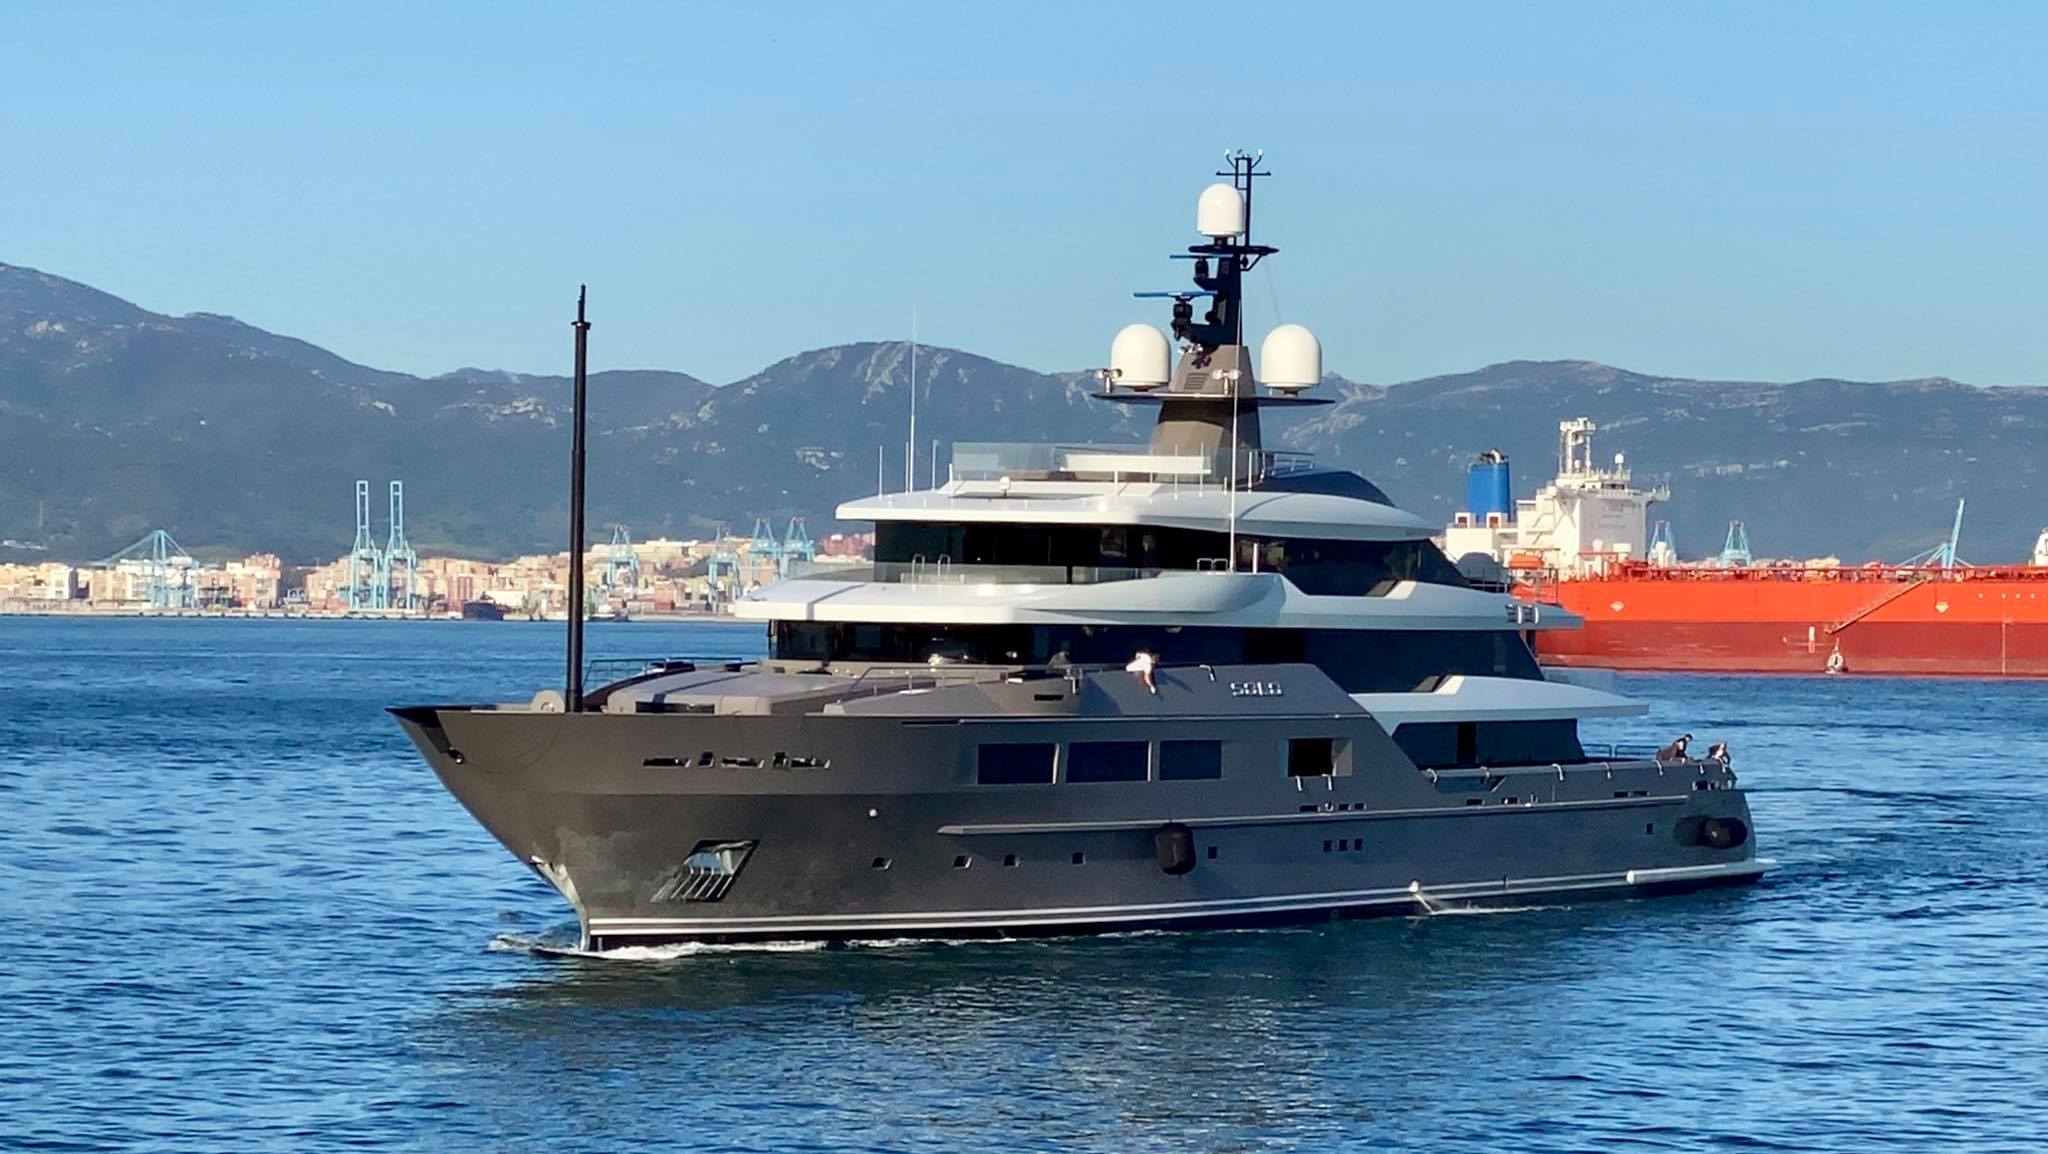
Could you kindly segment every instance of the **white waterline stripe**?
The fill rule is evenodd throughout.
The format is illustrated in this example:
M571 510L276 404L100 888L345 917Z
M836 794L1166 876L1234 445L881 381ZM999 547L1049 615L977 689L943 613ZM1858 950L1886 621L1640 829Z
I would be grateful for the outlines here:
M1697 866L1422 886L1417 890L1390 888L1192 902L1023 910L811 915L721 920L636 918L592 918L588 924L591 933L715 932L726 933L754 931L825 932L849 929L942 929L951 927L1074 924L1137 919L1164 920L1238 913L1288 912L1348 906L1411 903L1417 895L1452 899L1504 894L1554 892L1689 880L1759 876L1777 864L1768 858Z

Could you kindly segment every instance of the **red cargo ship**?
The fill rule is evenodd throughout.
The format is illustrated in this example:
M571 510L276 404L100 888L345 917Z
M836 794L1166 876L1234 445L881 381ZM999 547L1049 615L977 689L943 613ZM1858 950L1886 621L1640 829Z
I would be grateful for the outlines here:
M1518 596L1562 608L1584 619L1582 629L1542 632L1537 653L1546 665L1636 670L2008 677L2048 677L2048 532L2043 533L2030 565L1974 567L1955 560L1962 509L1947 544L1908 564L1753 563L1738 524L1718 560L1679 563L1664 528L1647 533L1647 507L1669 497L1668 491L1635 489L1621 456L1609 468L1593 463L1590 421L1581 419L1560 424L1560 473L1530 500L1511 501L1507 460L1493 451L1470 466L1467 506L1445 530L1445 549L1470 575L1511 584Z
M1540 655L1545 664L1640 670L2048 677L2048 566L1960 567L1874 566L1846 568L1763 566L1741 568L1663 567L1637 562L1610 566L1607 574L1525 585L1530 595L1583 617L1584 628L1540 634Z

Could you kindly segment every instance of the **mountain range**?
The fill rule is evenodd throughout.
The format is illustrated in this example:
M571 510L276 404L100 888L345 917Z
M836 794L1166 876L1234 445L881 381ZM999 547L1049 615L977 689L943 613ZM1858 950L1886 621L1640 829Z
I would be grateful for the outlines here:
M0 560L99 558L161 526L201 557L271 550L298 564L342 555L353 541L353 481L371 480L378 542L385 536L385 481L405 481L407 533L419 551L494 556L558 549L566 516L568 378L473 368L425 378L368 367L311 344L212 313L164 316L71 280L0 263L0 540ZM1599 455L1624 453L1640 480L1667 479L1674 497L1651 515L1671 521L1683 556L1718 552L1729 521L1742 519L1758 555L1896 560L1945 540L1958 498L1969 499L1960 555L1981 564L2022 558L2048 517L2048 388L1983 388L1941 379L1864 383L1828 379L1775 383L1673 379L1582 361L1517 362L1386 386L1329 377L1320 392L1335 402L1268 425L1267 441L1368 475L1408 509L1441 520L1462 502L1464 466L1477 451L1498 446L1513 459L1519 497L1555 472L1557 421L1584 415L1596 421ZM808 350L722 386L662 369L591 374L590 524L626 523L636 538L706 536L723 522L744 536L758 518L805 517L813 535L833 530L836 503L875 490L878 445L887 484L901 485L912 350L902 342L868 342ZM1151 412L1100 400L1091 371L1038 372L946 348L918 348L920 474L933 441L1143 441Z

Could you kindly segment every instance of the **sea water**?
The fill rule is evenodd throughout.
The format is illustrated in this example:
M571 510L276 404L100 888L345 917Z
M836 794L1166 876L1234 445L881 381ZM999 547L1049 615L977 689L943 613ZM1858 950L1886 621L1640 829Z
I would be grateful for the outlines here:
M1598 741L1730 740L1764 853L1782 864L1761 886L1666 899L1561 902L1490 916L1396 918L1294 929L981 943L891 943L853 948L668 949L607 958L550 957L532 946L575 938L567 907L443 792L382 708L401 703L521 700L560 681L560 627L543 624L16 619L0 619L0 1148L303 1151L374 1147L426 1150L1315 1151L1840 1150L2043 1151L2048 1133L2048 684L1834 678L1622 677L1616 688L1653 703L1652 716L1588 726ZM593 657L759 653L758 627L627 623L591 627Z

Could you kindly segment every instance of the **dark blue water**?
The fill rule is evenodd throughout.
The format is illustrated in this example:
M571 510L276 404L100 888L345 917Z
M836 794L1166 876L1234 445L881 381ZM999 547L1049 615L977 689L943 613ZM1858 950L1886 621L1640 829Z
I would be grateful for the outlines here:
M1700 1149L2038 1151L2048 1147L2048 764L2048 685L1844 680L1635 677L1622 686L1657 703L1651 722L1604 725L1602 740L1664 739L1677 730L1732 740L1763 844L1784 866L1759 888L1656 901L1573 904L1512 914L1354 923L1302 930L772 952L710 951L640 962L546 959L502 945L564 927L567 909L442 793L380 708L417 700L522 699L558 677L557 629L523 625L0 620L0 919L0 1148L298 1151L384 1146L421 1150L762 1149L1188 1151L1382 1149L1500 1151ZM594 628L593 655L759 651L748 627L625 625Z

